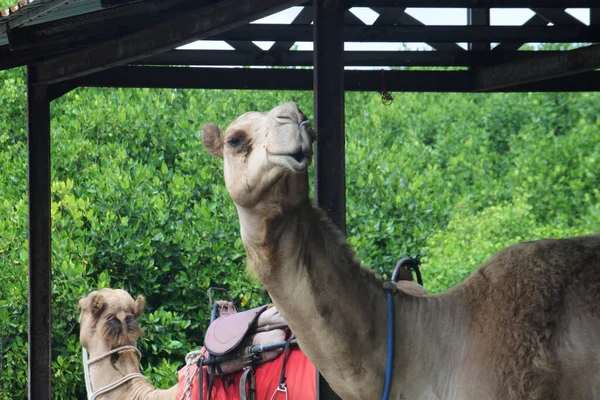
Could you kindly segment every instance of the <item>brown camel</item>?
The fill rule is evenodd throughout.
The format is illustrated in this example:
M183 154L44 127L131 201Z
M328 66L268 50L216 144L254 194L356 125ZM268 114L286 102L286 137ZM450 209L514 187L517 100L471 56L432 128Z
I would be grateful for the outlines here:
M442 294L414 296L403 291L395 292L395 336L391 399L498 399L600 399L600 235L567 239L547 240L517 244L500 251L463 283ZM362 267L342 234L309 199L307 169L312 159L312 145L316 137L305 116L294 103L285 103L268 112L249 112L240 116L223 132L214 123L202 127L202 142L208 151L224 160L224 178L227 189L238 210L241 236L248 256L248 268L262 282L282 315L296 335L302 349L343 399L381 399L386 366L387 324L384 284L368 269Z

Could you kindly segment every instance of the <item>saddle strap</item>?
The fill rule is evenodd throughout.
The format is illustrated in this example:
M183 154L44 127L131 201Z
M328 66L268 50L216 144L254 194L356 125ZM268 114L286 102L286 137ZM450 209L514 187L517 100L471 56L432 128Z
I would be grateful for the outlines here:
M246 366L242 375L240 379L240 400L256 400L256 386L255 375L253 370L251 366Z
M202 357L197 364L197 366L199 373L199 400L203 400L203 383L204 371L202 363Z

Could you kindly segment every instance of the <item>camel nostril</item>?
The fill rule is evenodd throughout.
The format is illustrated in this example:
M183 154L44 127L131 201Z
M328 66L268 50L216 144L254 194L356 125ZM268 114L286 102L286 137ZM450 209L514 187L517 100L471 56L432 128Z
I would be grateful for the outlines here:
M282 114L284 115L278 115L276 118L277 122L286 124L295 122L295 119L288 115Z

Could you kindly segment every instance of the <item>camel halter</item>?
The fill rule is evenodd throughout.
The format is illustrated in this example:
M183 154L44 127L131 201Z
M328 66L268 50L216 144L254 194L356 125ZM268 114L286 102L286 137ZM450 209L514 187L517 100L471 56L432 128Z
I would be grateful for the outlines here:
M90 365L116 353L119 353L125 350L135 350L139 362L141 359L141 352L134 346L129 345L125 346L122 346L100 355L94 358L90 359L87 351L84 346L82 349L83 362L87 396L88 400L94 400L99 396L110 391L135 378L145 378L143 374L139 373L131 373L126 375L114 382L103 387L95 392L93 391L90 374Z

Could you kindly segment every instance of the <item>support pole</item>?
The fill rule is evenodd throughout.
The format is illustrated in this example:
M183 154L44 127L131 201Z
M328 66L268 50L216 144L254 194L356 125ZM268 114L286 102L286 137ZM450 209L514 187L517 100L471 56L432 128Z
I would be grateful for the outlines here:
M27 72L28 120L28 194L29 198L28 231L29 246L28 305L29 330L28 337L29 346L28 399L44 400L51 399L51 247L50 150L50 103L47 86L36 86L32 67L28 66Z
M315 165L315 185L316 199L319 206L324 209L341 230L345 233L345 157L344 120L344 67L343 52L344 48L343 33L344 10L343 1L337 0L326 1L320 0L314 0L315 17L314 22L314 87L315 125L318 137L316 148Z
M313 34L314 52L314 87L315 125L318 138L316 146L315 165L315 188L317 204L326 211L335 224L345 233L346 229L345 212L345 151L344 128L344 62L343 58L344 44L343 36L345 11L342 0L313 0L314 18ZM317 399L322 400L339 400L337 396L323 377L317 371Z
M600 24L600 8L591 8L590 11L590 25L596 27L598 27Z

